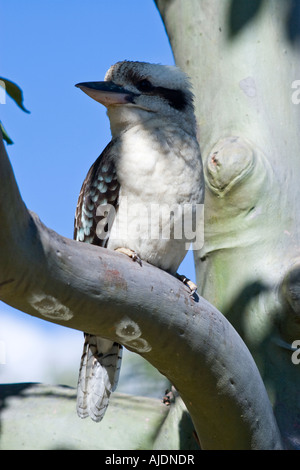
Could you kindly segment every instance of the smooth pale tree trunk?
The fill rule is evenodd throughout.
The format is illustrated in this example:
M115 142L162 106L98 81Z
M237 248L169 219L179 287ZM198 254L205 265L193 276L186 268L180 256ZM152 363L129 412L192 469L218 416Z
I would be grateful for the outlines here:
M300 449L300 366L299 362L300 330L300 249L299 241L300 159L300 109L295 80L300 80L299 27L299 2L275 0L262 1L196 0L157 0L156 3L163 18L177 64L191 77L195 94L196 113L199 126L199 139L204 163L206 182L205 221L205 243L203 248L195 253L198 287L201 294L227 317L247 344L258 366L271 400L278 424L287 447Z

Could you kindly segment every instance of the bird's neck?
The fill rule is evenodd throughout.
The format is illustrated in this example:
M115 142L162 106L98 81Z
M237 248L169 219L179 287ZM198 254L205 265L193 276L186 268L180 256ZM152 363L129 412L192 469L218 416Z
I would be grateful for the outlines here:
M150 113L141 109L137 110L138 109L130 108L129 106L125 108L121 106L112 106L106 111L110 121L111 134L113 138L119 137L119 136L133 127L140 125L147 122L153 118L153 113Z
M186 120L181 121L177 120L171 120L156 113L147 111L140 108L125 106L127 107L119 106L112 106L106 111L110 121L111 134L113 138L119 137L132 128L137 126L145 129L162 128L171 126L176 128L176 125L183 131L193 136L196 136L196 127L193 121L192 123Z

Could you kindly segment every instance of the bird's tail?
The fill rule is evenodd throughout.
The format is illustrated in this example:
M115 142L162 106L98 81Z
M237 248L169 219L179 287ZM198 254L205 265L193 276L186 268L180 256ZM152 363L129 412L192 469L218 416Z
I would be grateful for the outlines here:
M108 405L111 392L115 390L118 382L122 355L122 346L118 343L107 340L100 337L85 333L85 339L79 374L77 393L77 413L80 418L85 418L89 416L98 423L103 417Z

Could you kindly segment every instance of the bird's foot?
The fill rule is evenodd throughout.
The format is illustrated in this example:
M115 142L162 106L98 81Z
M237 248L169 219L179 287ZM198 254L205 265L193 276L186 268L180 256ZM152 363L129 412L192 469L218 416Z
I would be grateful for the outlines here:
M124 247L119 247L121 248L116 248L115 251L117 251L128 256L129 257L134 261L137 262L141 267L142 265L142 261L139 255L134 251Z
M174 393L170 390L167 389L165 392L165 394L162 400L162 403L166 405L166 406L170 406L172 402L176 402L175 401Z
M176 273L176 277L180 280L186 285L188 286L191 292L190 293L191 297L192 295L193 297L197 290L197 285L185 276L180 274Z

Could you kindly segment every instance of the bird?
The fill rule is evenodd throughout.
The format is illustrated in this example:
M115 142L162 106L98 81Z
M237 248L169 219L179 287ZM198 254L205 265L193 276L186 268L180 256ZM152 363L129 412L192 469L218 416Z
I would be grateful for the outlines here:
M203 170L194 109L194 97L189 77L177 65L165 65L125 60L113 64L105 74L104 81L82 82L75 85L90 97L105 106L110 123L111 140L89 170L81 188L75 214L74 239L121 252L140 264L147 262L175 276L178 268L187 252L185 236L174 237L176 218L180 219L180 207L203 204L204 198ZM117 386L122 358L122 345L86 332L79 374L77 396L77 415L82 418L90 417L97 422L103 418L108 405L110 396ZM171 215L162 211L159 218L149 222L149 212L141 210L136 212L131 207L161 208L161 206L175 209ZM161 232L171 221L170 237L162 237ZM160 230L160 236L148 236L152 228ZM185 282L190 281L183 276L178 275Z

